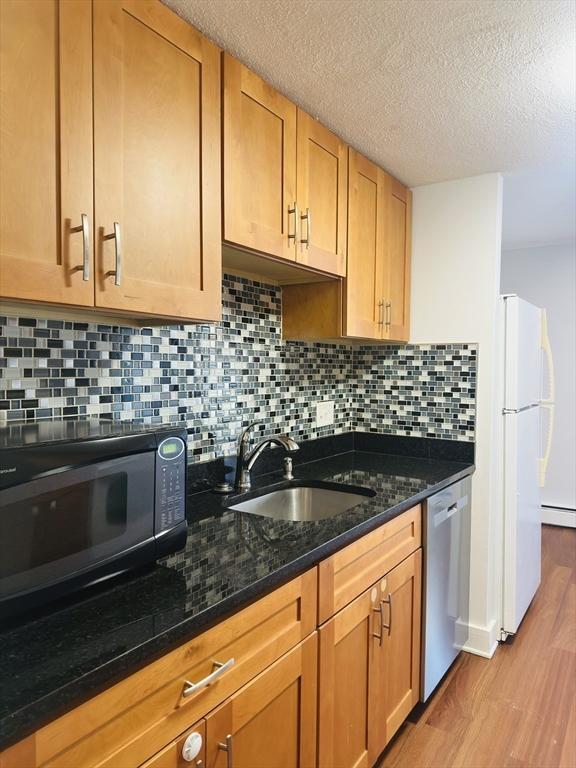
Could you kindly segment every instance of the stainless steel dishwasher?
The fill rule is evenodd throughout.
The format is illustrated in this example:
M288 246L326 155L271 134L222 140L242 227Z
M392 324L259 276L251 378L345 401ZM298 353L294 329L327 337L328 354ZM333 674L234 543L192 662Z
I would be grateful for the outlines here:
M451 665L468 639L470 568L470 515L471 481L468 477L446 488L429 498L424 508L424 578L421 701L427 700Z

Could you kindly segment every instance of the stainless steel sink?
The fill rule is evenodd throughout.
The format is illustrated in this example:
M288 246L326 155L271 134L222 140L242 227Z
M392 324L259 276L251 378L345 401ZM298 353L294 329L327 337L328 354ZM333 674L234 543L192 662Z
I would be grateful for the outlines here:
M232 505L228 508L234 510L281 520L296 521L314 521L332 517L353 508L375 494L373 490L351 486L339 486L328 483L322 486L320 484L292 486L270 491Z

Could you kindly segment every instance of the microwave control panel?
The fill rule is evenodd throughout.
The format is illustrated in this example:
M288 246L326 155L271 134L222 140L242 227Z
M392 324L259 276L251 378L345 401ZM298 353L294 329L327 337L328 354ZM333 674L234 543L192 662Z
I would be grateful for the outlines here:
M186 456L185 445L182 439L178 437L168 437L158 445L156 457L156 510L155 533L158 534L175 526L185 519L186 467Z

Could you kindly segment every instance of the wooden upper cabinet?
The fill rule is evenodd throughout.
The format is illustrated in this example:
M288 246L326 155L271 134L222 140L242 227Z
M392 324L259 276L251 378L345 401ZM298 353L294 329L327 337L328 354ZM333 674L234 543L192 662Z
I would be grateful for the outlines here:
M269 255L333 275L343 276L346 272L347 147L340 139L228 54L224 54L223 91L224 222L223 239L232 245Z
M288 285L283 287L283 334L285 339L310 340L349 338L383 341L406 342L409 338L410 297L411 229L412 196L410 190L350 147L348 169L348 219L347 274L342 284L335 282L324 284L320 292L316 285L304 284Z
M345 291L345 312L344 335L372 339L382 338L385 258L385 175L382 170L350 148L349 154L348 269Z
M316 764L317 681L317 633L315 632L299 645L265 670L218 708L206 717L206 768L307 768L314 768Z
M92 163L92 7L90 0L1 0L0 12L0 297L89 306L94 304L92 232L93 188Z
M156 0L100 0L94 4L94 110L96 259L97 265L96 306L173 317L219 320L221 315L220 170L219 49Z
M223 113L224 215L223 238L229 243L292 261L296 260L296 235L298 227L296 205L296 106L230 55L223 54Z
M297 201L299 208L299 221L298 244L296 261L331 274L342 276L346 275L347 191L348 155L346 146L336 135L298 108L297 123Z
M385 276L385 301L389 304L385 308L385 319L384 334L385 338L397 341L408 341L410 324L410 284L412 193L395 179L388 176L386 214L386 232L387 254Z

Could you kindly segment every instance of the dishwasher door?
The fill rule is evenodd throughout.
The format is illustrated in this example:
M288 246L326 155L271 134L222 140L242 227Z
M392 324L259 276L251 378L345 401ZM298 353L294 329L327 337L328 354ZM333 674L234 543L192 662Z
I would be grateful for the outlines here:
M426 701L449 668L468 639L470 568L470 510L471 478L465 478L430 497L425 506L424 519L424 584L421 701Z

